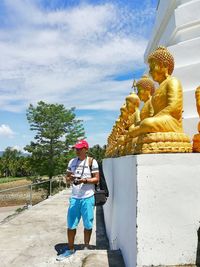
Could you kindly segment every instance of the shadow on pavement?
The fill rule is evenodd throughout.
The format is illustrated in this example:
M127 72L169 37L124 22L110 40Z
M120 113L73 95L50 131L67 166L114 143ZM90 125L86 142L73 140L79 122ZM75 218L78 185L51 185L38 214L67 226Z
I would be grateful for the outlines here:
M96 209L96 249L103 249L108 250L109 248L109 242L106 233L104 218L103 207L101 206L97 206Z
M104 218L104 215L102 206L97 206L96 209L96 246L92 245L90 245L91 254L87 255L83 261L83 265L81 266L94 266L94 261L95 263L96 261L95 266L116 267L126 267L125 266L122 255L120 250L110 250L109 246L109 242L106 233ZM55 251L56 249L58 255L62 254L68 247L68 243L60 243L55 245ZM107 264L109 265L105 265L105 257L101 254L100 253L100 257L97 252L99 250L104 250L107 256ZM75 244L75 250L83 250L84 246L84 244Z
M56 244L55 247L54 247L57 252L57 255L59 255L65 252L68 248L68 243L58 243L60 244ZM74 247L76 251L79 250L83 250L84 246L84 244L80 244L76 245L75 243ZM96 246L92 245L90 245L90 249L92 250L96 249Z
M123 257L120 250L110 250L109 243L106 233L104 218L103 207L101 206L97 206L96 209L96 247L97 251L99 249L107 250L107 255L109 267L125 267L125 263L124 262Z

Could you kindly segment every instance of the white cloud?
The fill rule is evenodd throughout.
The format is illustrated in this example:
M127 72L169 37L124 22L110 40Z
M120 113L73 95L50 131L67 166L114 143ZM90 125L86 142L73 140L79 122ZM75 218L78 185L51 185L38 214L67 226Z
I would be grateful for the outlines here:
M24 150L24 148L18 145L14 145L16 146L12 146L12 150L16 150L23 153L27 153L28 152Z
M149 8L142 11L133 10L128 12L125 8L119 9L115 4L89 5L83 5L69 9L54 11L45 11L34 5L32 1L13 0L6 0L8 14L6 21L9 25L5 28L0 29L0 109L14 111L24 110L29 103L35 103L40 100L63 103L68 107L74 106L78 108L105 109L118 109L122 100L129 92L131 81L115 81L114 76L143 67L143 56L147 41L142 33L146 31L146 14L153 12Z
M2 136L10 138L14 137L15 133L13 131L10 127L10 126L3 124L1 125L0 126L0 136Z
M87 140L89 144L90 148L91 147L98 144L102 146L106 144L105 139L106 141L109 134L109 132L105 132L107 133L97 133L94 135L87 135Z

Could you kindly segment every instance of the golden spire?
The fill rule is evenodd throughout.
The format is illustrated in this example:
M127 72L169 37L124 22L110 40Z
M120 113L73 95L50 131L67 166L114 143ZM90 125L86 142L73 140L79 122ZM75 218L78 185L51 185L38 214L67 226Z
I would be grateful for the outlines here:
M131 88L134 88L134 92L136 92L136 87L137 89L136 84L136 80L134 78L133 83Z

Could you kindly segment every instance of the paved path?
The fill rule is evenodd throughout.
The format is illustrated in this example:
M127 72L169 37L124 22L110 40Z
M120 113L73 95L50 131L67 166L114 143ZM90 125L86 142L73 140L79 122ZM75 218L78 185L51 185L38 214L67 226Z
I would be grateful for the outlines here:
M65 219L68 203L68 199L71 191L67 189L48 199L19 214L15 217L1 223L0 224L0 267L7 267L15 266L24 267L50 267L54 266L63 267L61 266L70 267L124 267L123 260L120 251L110 251L108 245L108 241L106 237L103 219L103 215L101 207L96 209L96 214L91 242L91 250L86 251L82 250L83 240L83 225L81 223L78 229L75 243L77 252L71 257L62 262L56 262L56 256L66 248L66 230Z
M19 206L14 206L4 207L0 207L0 222L2 221L9 216L11 216L17 212L17 209L23 208L23 206L21 205Z

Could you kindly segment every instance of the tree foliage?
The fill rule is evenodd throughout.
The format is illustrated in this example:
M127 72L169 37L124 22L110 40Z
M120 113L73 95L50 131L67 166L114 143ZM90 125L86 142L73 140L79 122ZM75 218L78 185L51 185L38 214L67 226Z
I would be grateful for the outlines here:
M31 103L27 111L27 118L30 125L30 129L36 133L34 140L31 144L26 146L25 149L32 154L31 158L32 166L36 173L43 175L45 174L52 178L52 176L60 173L64 171L66 167L67 154L69 153L70 147L73 144L79 139L84 137L84 131L83 126L81 121L76 119L75 108L67 109L63 105L59 104L48 104L40 100L35 108Z
M30 161L29 157L26 157L22 156L21 152L17 150L10 147L7 147L4 152L1 158L0 159L0 176L3 177L9 177L7 176L17 177L28 176L32 174L31 170Z
M101 163L103 158L105 157L106 146L105 144L102 148L101 146L97 144L98 145L95 145L89 149L89 154L88 152L89 156L90 156L96 159L98 163L102 164Z

